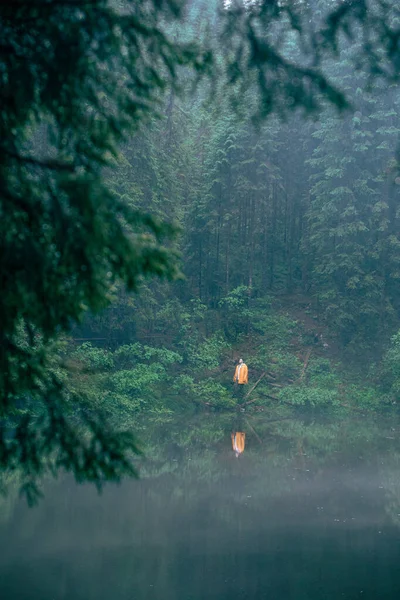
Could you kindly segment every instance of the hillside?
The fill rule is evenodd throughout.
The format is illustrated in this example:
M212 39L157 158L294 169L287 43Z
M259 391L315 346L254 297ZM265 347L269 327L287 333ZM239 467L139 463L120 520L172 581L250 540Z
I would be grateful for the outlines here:
M174 305L174 321L170 322L164 336L161 321L149 337L137 322L132 328L140 334L117 345L88 340L83 343L75 342L70 348L69 357L78 367L80 385L90 390L91 401L107 411L123 410L129 413L177 411L200 409L231 410L240 405L256 410L283 405L333 408L348 407L377 407L382 400L380 392L373 387L373 379L361 378L355 361L341 362L347 351L312 309L311 300L304 296L284 296L249 299L246 288L242 288L234 291L225 303L217 309L208 309L198 301L192 302L190 313L176 301ZM249 384L241 396L233 383L233 373L239 358L243 358L249 369Z

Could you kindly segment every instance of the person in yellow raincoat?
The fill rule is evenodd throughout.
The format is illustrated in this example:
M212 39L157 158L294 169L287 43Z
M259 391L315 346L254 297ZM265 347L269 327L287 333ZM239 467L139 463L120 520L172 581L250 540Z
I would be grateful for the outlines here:
M235 370L234 376L233 380L235 385L236 390L236 394L239 400L243 398L244 394L244 385L248 384L248 367L244 362L242 358L240 358Z
M234 432L236 433L231 432L232 447L237 458L244 451L245 445L245 433L243 432Z

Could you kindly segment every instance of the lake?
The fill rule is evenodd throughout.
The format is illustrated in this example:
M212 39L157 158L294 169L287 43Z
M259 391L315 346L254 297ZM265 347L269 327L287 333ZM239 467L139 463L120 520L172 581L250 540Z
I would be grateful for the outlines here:
M77 485L66 475L43 483L44 498L31 509L11 485L8 496L0 501L0 600L281 600L396 599L400 598L400 419L362 415L324 418L309 414L293 416L260 413L255 415L202 415L190 418L156 417L137 425L138 436L147 454L140 464L141 479L107 486L100 496L91 485Z

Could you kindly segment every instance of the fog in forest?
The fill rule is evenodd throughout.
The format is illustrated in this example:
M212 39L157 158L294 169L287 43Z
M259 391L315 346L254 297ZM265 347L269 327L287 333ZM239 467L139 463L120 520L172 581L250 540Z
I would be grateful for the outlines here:
M399 431L400 371L400 8L395 0L162 0L9 0L0 5L0 215L0 485L0 597L5 600L254 599L396 599L400 591L398 534L400 521Z

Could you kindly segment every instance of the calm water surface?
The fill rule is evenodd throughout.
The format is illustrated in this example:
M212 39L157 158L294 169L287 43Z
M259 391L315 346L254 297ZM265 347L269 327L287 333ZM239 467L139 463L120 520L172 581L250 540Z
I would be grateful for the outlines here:
M148 456L141 466L142 480L107 487L100 497L91 486L77 486L69 477L44 483L45 498L31 510L12 487L7 498L0 501L0 600L245 600L400 599L400 421L392 418L348 417L321 420L295 417L278 420L271 415L233 417L212 415L188 420L143 423L138 431ZM236 439L245 448L237 458L232 446L231 433L245 433Z

